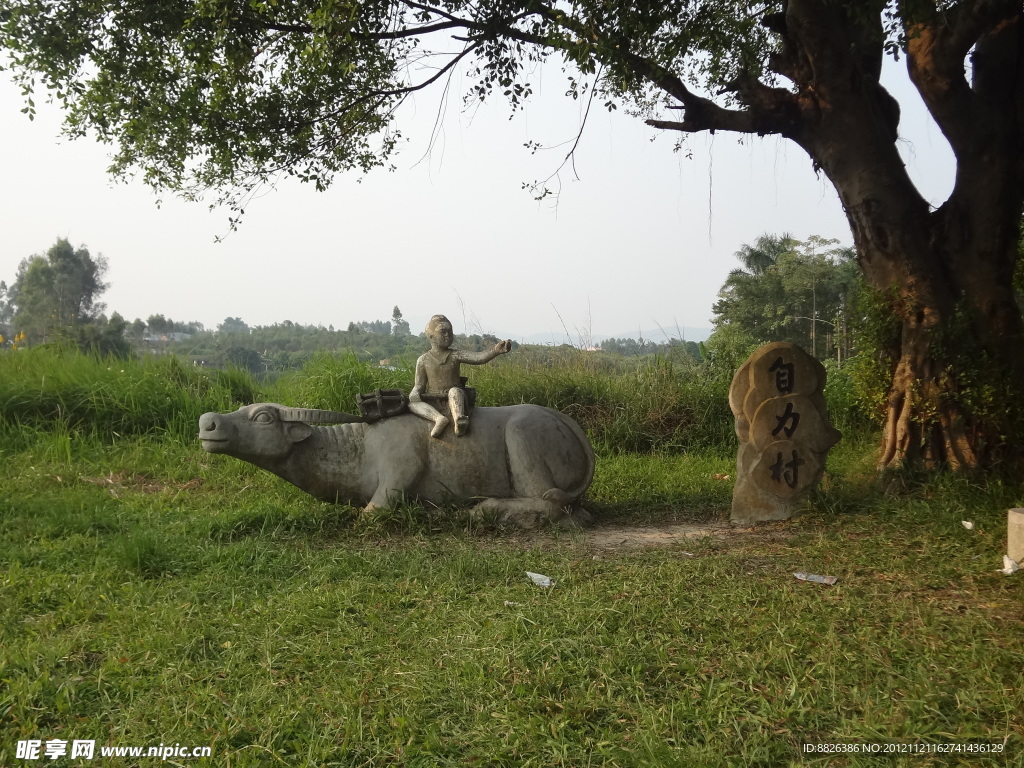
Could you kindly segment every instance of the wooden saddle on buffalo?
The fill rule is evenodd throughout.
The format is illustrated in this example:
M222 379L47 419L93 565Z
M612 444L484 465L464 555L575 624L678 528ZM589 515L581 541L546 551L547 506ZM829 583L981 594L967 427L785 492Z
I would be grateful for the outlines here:
M361 417L368 423L405 413L408 409L408 396L399 389L378 389L370 394L357 394L356 401ZM450 415L448 394L431 394L423 393L420 398L442 413ZM466 394L466 415L470 414L475 404L476 394L475 388L466 386L467 377L460 377L461 388Z
M368 394L357 394L356 401L360 414L366 422L372 423L384 418L398 415L407 411L408 398L400 389L378 389Z

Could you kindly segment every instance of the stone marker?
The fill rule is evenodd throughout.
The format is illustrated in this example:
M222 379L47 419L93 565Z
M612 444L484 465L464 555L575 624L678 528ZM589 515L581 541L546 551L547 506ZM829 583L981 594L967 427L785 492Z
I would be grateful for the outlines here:
M735 429L740 442L737 458L737 478L734 490L731 520L737 524L748 524L759 521L788 519L804 503L811 489L817 485L823 474L828 450L841 438L841 433L829 426L823 391L827 374L822 364L797 346L786 342L777 342L759 347L738 370L731 383L729 403L735 418Z
M1008 534L1007 555L1020 565L1024 566L1024 508L1015 508L1008 511Z
M408 412L372 423L343 412L291 408L272 403L257 403L226 414L206 413L199 420L199 437L206 452L228 454L270 471L323 501L384 508L405 499L441 504L451 500L474 500L473 513L525 528L550 521L566 528L591 522L591 515L578 503L594 477L595 457L588 437L575 421L558 411L531 404L474 409L472 430L457 437L452 429L433 437L418 416Z

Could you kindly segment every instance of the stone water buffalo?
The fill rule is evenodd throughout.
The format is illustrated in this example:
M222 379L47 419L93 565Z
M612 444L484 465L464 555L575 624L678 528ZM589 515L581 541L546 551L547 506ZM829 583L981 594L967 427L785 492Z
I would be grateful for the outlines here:
M206 452L227 454L266 469L321 500L369 507L389 506L404 498L439 503L451 500L478 500L471 512L525 528L547 520L567 527L588 523L592 517L577 503L592 481L596 459L588 437L575 421L557 411L531 404L475 408L470 432L460 437L448 431L439 438L431 438L429 425L410 412L371 424L346 413L293 408L271 403L257 403L226 414L206 413L199 420L199 437ZM329 423L318 427L306 422Z

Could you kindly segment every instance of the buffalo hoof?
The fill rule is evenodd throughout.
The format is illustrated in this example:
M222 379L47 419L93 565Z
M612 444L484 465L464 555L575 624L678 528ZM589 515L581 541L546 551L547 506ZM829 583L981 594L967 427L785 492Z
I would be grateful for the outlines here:
M553 524L566 529L575 529L589 525L593 522L592 516L581 508L563 507L544 499L530 498L521 498L501 499L493 498L484 500L471 509L471 515L476 518L488 519L498 524L525 529L530 529L545 525Z

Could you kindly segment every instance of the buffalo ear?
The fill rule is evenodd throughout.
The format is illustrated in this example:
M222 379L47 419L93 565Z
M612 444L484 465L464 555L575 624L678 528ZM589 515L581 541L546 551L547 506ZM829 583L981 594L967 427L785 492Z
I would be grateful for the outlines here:
M313 428L307 424L299 422L291 422L286 424L286 435L291 442L299 442L308 438L313 433Z

